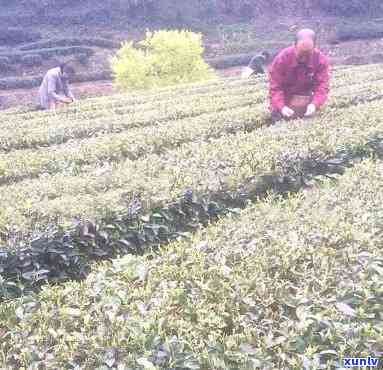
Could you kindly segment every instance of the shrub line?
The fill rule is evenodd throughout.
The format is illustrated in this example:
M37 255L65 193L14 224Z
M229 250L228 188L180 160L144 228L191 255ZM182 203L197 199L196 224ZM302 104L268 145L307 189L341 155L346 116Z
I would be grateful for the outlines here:
M19 89L24 89L38 87L42 81L42 77L32 77L28 78L8 78L0 79L0 89L4 90ZM108 80L108 81L112 79L111 72L108 70L102 70L102 71L87 73L79 73L73 78L73 82L77 83L80 82L97 81L104 80Z
M383 133L371 138L362 150L359 146L341 150L332 158L308 157L285 163L283 172L272 172L253 178L249 178L234 191L229 190L223 185L220 191L201 195L194 194L192 189L186 189L177 200L161 208L156 208L145 214L141 214L141 203L139 198L135 198L130 204L125 213L96 223L80 223L71 229L65 230L56 229L30 242L28 246L12 250L1 250L0 255L0 299L11 299L37 290L46 282L57 283L71 279L78 280L84 279L90 271L91 262L107 260L128 254L136 254L140 255L164 245L217 219L240 208L245 208L249 202L262 199L271 191L283 195L297 192L308 186L308 182L330 176L334 174L341 175L357 161L374 155L383 160Z

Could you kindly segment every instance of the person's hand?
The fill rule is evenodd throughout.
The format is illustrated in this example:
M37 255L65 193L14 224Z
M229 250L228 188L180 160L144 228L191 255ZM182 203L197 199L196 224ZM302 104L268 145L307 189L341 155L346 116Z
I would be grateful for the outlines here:
M295 113L292 109L286 106L281 110L281 113L284 117L289 118L291 118Z
M73 102L73 99L72 98L68 96L64 96L62 102L66 104L69 104Z
M305 116L306 117L310 117L314 115L316 111L316 106L313 104L309 104L306 111Z
M59 101L60 103L64 104L68 104L72 102L72 101L69 97L63 96L62 96Z

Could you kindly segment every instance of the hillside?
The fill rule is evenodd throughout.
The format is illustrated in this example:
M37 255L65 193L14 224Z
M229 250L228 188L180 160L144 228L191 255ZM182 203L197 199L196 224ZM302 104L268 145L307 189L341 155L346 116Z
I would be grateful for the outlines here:
M253 54L267 50L273 54L292 42L295 30L300 27L311 27L318 32L320 46L330 57L333 64L356 64L377 63L383 61L382 45L383 27L379 11L380 3L373 1L336 2L324 0L319 2L305 1L223 1L191 1L186 3L172 0L150 1L110 0L106 2L97 2L89 0L73 1L69 0L17 1L2 0L0 20L0 90L5 91L0 97L0 108L3 109L18 102L31 104L33 92L27 91L22 95L14 89L28 89L37 87L46 71L61 62L71 60L75 62L78 74L76 82L103 80L110 80L109 59L124 40L140 40L146 29L173 28L187 28L204 34L205 57L214 68L222 68L247 64ZM99 86L87 85L89 96Z
M333 73L331 99L317 117L271 127L266 108L267 82L263 77L253 80L217 79L201 84L185 85L139 94L120 94L85 100L57 114L13 109L0 113L0 191L1 271L0 336L2 341L0 363L3 368L154 369L274 369L331 368L342 363L344 356L382 357L383 308L381 242L382 232L382 149L383 125L381 112L383 71L380 65L336 68Z
M28 16L32 16L29 22L47 21L61 18L67 21L77 22L81 18L90 22L96 22L105 21L106 17L112 18L122 16L128 16L132 22L137 20L150 22L183 20L192 17L206 19L219 16L253 17L259 15L271 14L275 15L290 14L307 16L319 12L329 15L340 15L344 16L361 15L378 15L383 9L380 0L371 0L367 1L359 0L348 1L342 0L335 2L327 0L295 0L291 1L283 0L257 0L250 2L246 0L191 0L186 3L173 0L109 0L102 2L87 0L1 0L0 4L10 14L23 20ZM8 19L8 23L12 23L12 19Z

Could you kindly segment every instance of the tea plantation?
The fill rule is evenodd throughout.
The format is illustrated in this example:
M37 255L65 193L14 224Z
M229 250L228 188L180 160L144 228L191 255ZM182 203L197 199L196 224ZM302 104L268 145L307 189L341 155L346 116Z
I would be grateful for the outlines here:
M252 80L224 79L158 90L154 92L88 99L56 114L15 110L0 112L0 301L0 369L328 369L341 368L345 357L383 357L383 161L383 68L379 65L337 68L333 70L331 95L327 106L314 118L271 126L267 111L267 81L262 77Z

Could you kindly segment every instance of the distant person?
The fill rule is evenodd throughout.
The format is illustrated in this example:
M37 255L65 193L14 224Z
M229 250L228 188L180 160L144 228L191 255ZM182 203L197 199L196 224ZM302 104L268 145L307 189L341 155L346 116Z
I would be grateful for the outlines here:
M48 70L43 80L39 89L39 101L41 109L55 109L61 106L72 103L75 99L69 87L69 80L72 79L75 74L75 68L69 64L62 64L58 67Z
M269 70L270 84L270 106L272 113L272 122L274 123L282 119L292 119L300 117L311 117L324 105L327 99L329 91L329 62L327 57L315 47L316 39L316 35L314 31L309 29L303 29L296 34L295 45L282 50L275 58Z
M248 66L244 68L242 75L243 78L247 78L260 74L265 74L265 69L270 59L270 55L271 54L266 51L265 51L258 55L253 56L248 65Z

